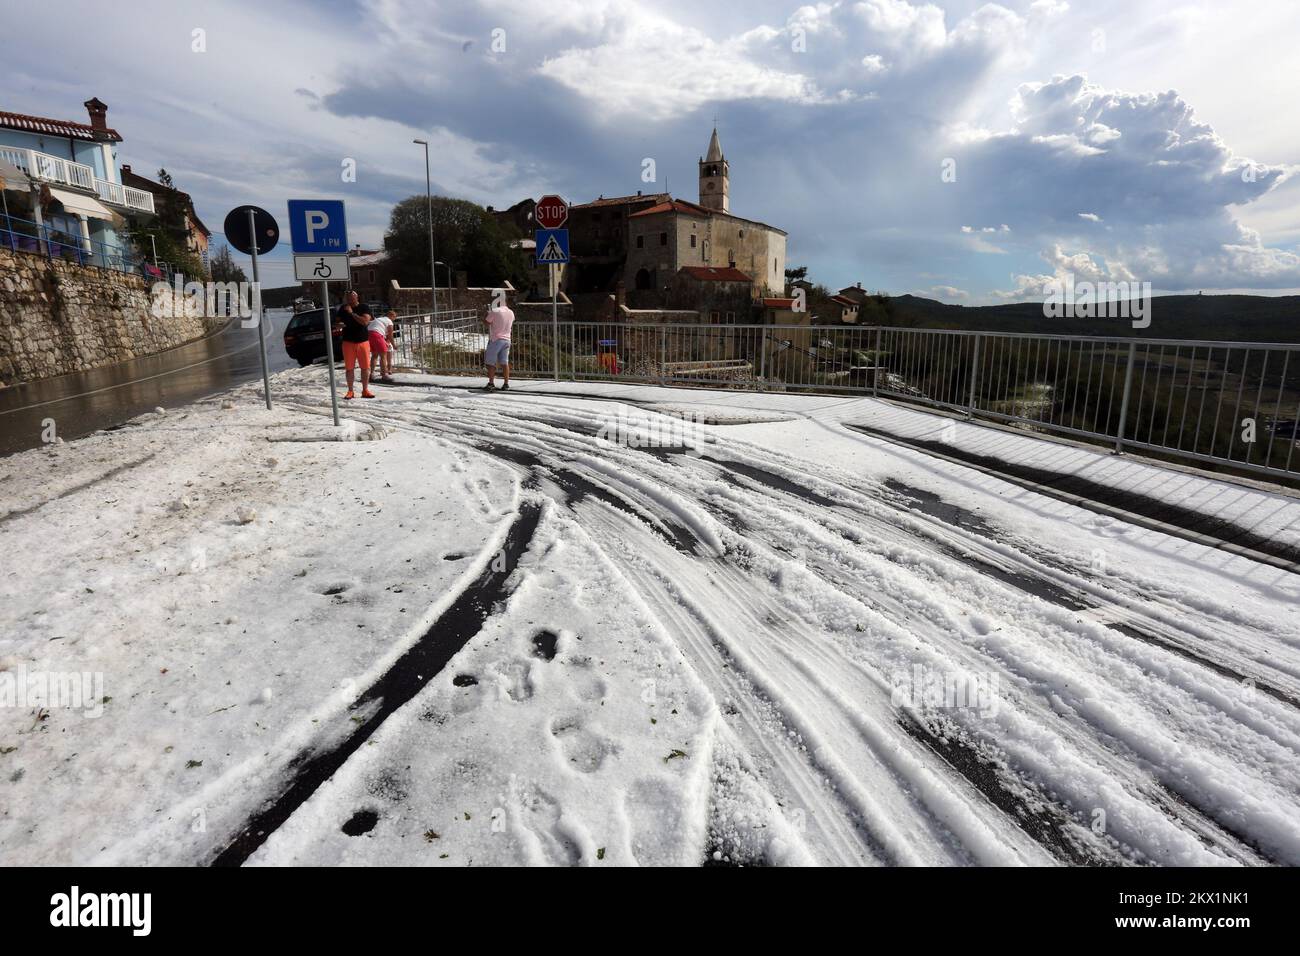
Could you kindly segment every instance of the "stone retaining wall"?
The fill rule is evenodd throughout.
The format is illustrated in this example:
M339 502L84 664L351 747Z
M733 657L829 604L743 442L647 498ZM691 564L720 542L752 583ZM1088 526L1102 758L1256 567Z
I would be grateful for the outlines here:
M149 284L139 276L0 248L0 386L91 369L158 352L192 341L224 325L227 320L185 315L182 308L176 318L154 318Z

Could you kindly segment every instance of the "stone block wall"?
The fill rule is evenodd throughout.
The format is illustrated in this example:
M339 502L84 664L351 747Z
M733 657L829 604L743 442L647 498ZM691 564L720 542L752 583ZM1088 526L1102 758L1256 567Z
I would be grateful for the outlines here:
M228 320L181 314L174 318L154 318L149 284L140 276L63 261L52 261L37 255L0 248L0 386L87 370L162 351L192 341L224 325Z

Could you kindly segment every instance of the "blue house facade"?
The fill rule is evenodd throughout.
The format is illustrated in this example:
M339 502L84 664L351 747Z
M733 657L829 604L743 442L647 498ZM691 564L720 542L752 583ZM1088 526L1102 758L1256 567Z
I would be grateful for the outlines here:
M75 256L92 264L122 266L120 262L129 253L128 219L154 216L154 196L148 192L123 186L116 148L123 137L106 123L107 106L95 97L85 103L90 122L85 123L0 111L0 175L6 170L4 195L7 220L27 220L26 230L6 223L12 243L47 241L45 245L66 257Z

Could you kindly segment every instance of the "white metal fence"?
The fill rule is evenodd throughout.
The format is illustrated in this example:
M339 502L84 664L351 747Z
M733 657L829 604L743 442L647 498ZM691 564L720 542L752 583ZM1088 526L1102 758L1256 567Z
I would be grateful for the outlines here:
M1294 476L1300 427L1300 344L1120 338L843 326L580 323L528 322L515 322L511 352L511 376L588 380L608 380L775 391L802 390L880 395L1111 444L1117 449L1136 448L1276 475ZM478 314L467 311L404 319L397 361L439 374L480 374L487 333Z

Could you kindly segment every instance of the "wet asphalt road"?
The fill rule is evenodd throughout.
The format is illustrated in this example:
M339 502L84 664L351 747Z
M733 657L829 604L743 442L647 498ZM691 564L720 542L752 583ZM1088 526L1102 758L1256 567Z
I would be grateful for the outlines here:
M41 445L47 418L53 420L57 436L70 440L130 419L158 407L175 408L246 381L261 379L261 369L255 329L244 329L237 320L221 332L167 352L89 371L0 389L0 457ZM298 365L283 350L283 329L292 316L288 310L267 310L266 317L268 362L271 373Z

